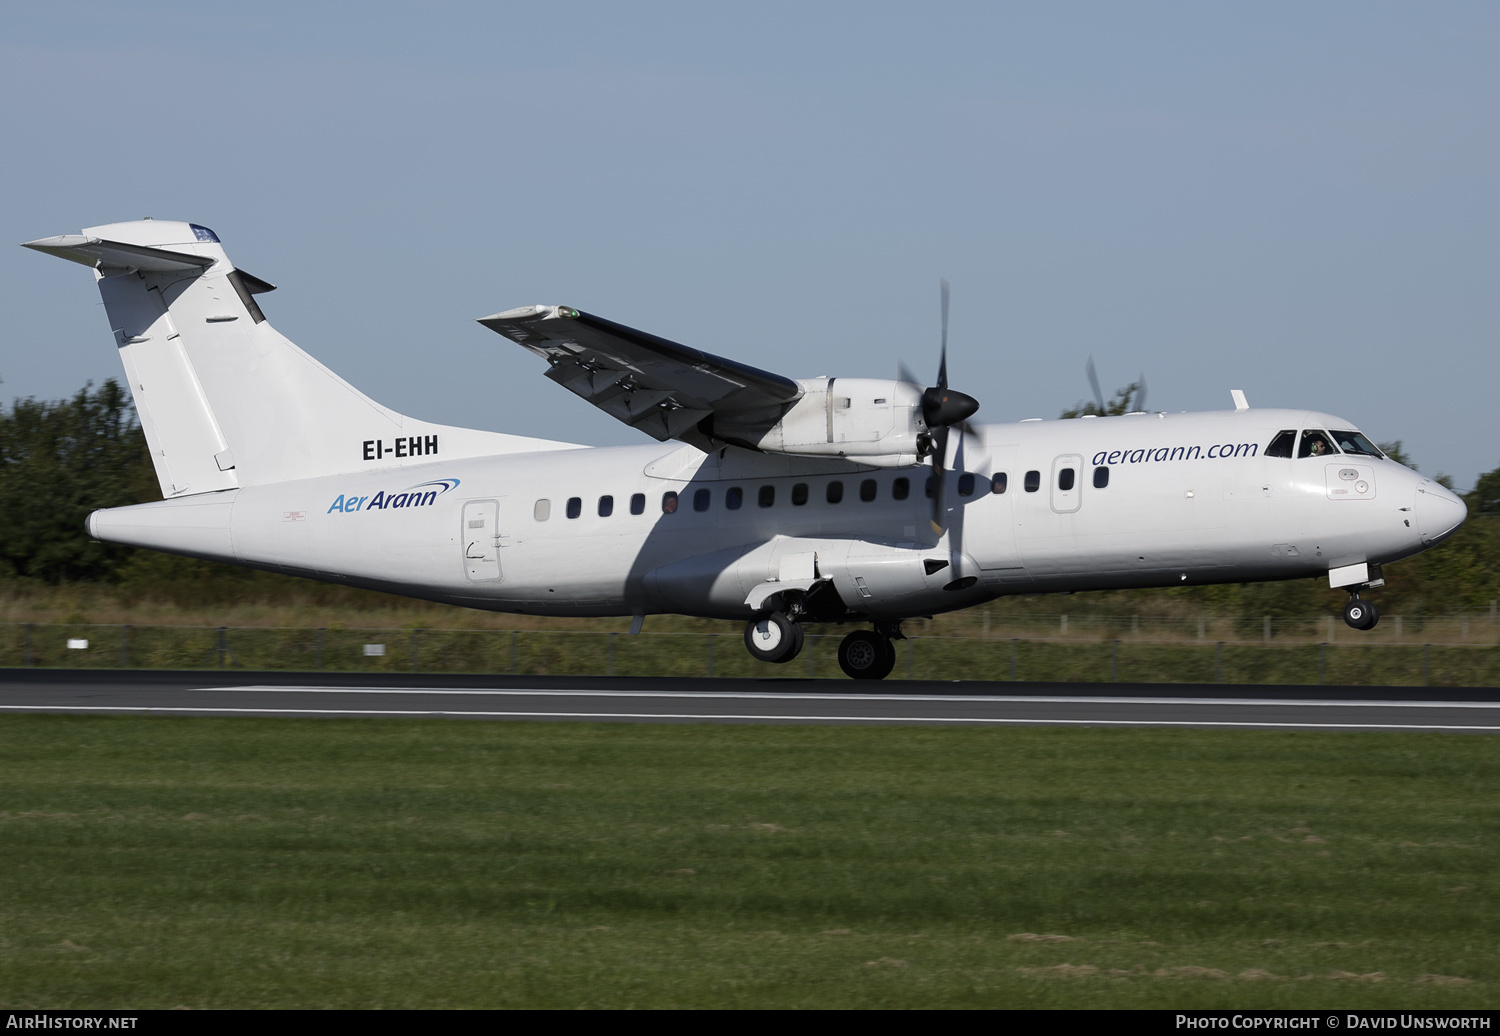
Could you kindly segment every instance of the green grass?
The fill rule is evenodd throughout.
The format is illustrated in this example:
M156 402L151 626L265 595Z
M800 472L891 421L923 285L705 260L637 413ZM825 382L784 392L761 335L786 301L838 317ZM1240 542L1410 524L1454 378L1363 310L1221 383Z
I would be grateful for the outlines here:
M221 640L218 628L133 625L126 627L77 624L0 624L0 666L22 667L207 669L216 668L349 672L568 675L770 677L845 679L837 663L838 644L847 629L834 625L813 626L802 655L782 668L755 661L744 649L739 624L718 623L715 631L656 632L633 637L617 631L583 630L302 629L246 627L226 629ZM894 678L1099 682L1440 686L1500 686L1500 645L1488 643L1462 645L1349 641L1325 645L1281 641L1270 644L1202 641L1159 643L1106 639L1057 640L930 636L914 632L912 638L898 643ZM384 656L364 657L363 646L374 641L385 646ZM69 638L87 640L88 650L68 650Z
M1404 734L676 725L0 716L0 1007L869 1006L1492 1007L1500 990L1500 935L1496 921L1500 742L1488 737Z

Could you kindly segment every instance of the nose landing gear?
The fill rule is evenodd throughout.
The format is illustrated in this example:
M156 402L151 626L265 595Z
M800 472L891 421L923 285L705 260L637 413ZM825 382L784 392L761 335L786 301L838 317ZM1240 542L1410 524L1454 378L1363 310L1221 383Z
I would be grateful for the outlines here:
M1349 600L1343 610L1343 617L1346 624L1355 629L1366 631L1374 628L1379 620L1379 610L1372 602L1362 600L1357 591L1351 592Z

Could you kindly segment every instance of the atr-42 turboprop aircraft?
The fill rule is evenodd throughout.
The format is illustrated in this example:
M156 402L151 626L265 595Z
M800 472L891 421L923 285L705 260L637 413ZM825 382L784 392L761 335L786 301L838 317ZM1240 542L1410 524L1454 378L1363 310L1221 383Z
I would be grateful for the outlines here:
M546 377L650 437L648 445L601 448L419 422L376 404L271 328L255 298L274 286L233 266L212 230L196 224L147 220L106 225L25 245L93 268L165 499L93 512L87 529L97 539L485 609L562 616L633 616L632 633L649 613L677 613L745 621L748 651L768 663L796 657L809 621L870 624L845 636L838 657L850 677L880 679L890 672L902 621L1010 595L1318 577L1348 591L1345 621L1368 630L1379 616L1360 590L1383 585L1382 566L1448 538L1466 518L1465 504L1449 490L1388 459L1349 421L1319 412L1250 408L1236 389L1234 411L972 425L978 402L946 385L946 285L938 385L864 378L791 379L659 338L564 306L525 306L479 321L547 361Z

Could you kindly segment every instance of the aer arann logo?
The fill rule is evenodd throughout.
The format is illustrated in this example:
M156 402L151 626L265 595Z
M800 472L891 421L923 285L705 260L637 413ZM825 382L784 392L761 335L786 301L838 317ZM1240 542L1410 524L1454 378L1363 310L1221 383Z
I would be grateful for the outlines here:
M368 511L427 506L433 504L437 497L457 487L460 483L460 479L448 478L427 481L400 491L378 491L372 496L362 496L351 494L340 494L325 513Z

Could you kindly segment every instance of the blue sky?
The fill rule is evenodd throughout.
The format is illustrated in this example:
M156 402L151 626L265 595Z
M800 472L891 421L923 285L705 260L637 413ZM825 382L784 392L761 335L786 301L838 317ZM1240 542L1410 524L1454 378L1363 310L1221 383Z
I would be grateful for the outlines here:
M1252 405L1311 407L1345 416L1378 440L1402 439L1424 472L1452 472L1461 488L1500 463L1494 386L1500 371L1500 203L1500 5L1476 3L832 3L200 4L9 4L0 41L3 220L13 243L148 214L213 226L238 265L282 287L261 302L278 329L385 404L422 418L605 445L639 437L541 378L542 363L472 321L517 304L563 303L792 376L889 376L902 359L923 375L936 368L938 278L954 283L950 379L981 400L984 421L1053 416L1088 393L1083 363L1093 353L1107 390L1146 371L1153 409L1227 409L1230 388L1245 388ZM0 356L5 395L57 397L119 373L97 296L84 270L13 247L0 250L0 304L13 336Z

